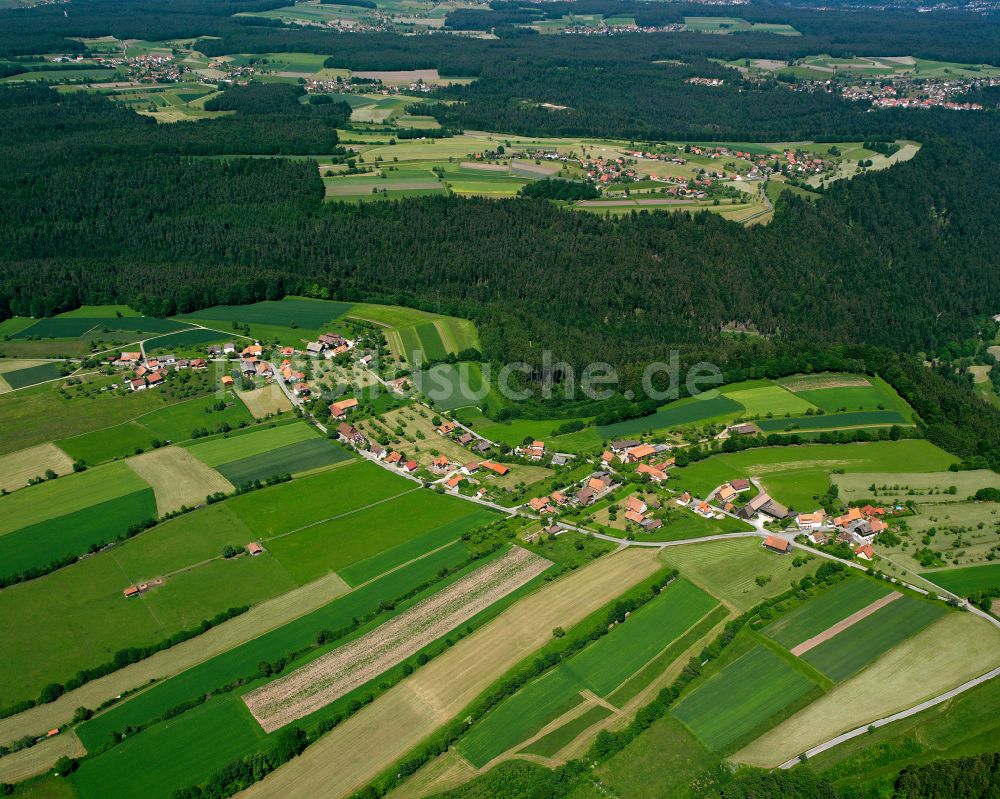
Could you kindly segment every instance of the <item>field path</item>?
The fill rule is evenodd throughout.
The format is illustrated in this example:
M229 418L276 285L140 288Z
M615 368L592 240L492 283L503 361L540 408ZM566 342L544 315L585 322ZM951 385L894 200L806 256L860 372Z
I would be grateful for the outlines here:
M446 719L457 715L498 677L550 640L552 628L572 626L631 586L654 573L659 565L654 551L633 549L601 558L563 578L543 586L381 696L325 736L299 756L240 795L246 799L280 799L321 796L331 799L348 795L398 760L434 731Z
M849 616L816 635L799 644L790 650L791 654L799 656L821 644L864 619L902 596L899 592L892 592Z

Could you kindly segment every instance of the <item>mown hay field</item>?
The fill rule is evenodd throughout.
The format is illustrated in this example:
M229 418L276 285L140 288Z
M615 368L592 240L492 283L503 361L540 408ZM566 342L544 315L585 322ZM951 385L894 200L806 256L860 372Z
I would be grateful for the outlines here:
M45 443L0 457L0 488L10 493L26 486L29 479L43 476L48 469L61 476L72 472L72 459L63 451L53 444Z

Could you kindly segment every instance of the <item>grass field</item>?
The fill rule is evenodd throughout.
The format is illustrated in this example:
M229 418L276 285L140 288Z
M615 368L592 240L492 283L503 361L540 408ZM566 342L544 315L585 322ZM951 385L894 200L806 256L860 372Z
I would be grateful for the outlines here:
M776 384L732 391L722 388L723 395L743 406L748 416L765 416L769 414L776 416L782 416L786 414L799 415L814 407L810 402Z
M417 489L390 500L325 521L319 522L299 531L267 540L266 545L292 576L301 584L327 573L375 556L387 549L400 545L449 523L467 522L464 532L482 524L482 514L463 501L424 490ZM453 527L446 535L455 533Z
M481 720L459 742L456 747L474 765L481 766L527 738L582 701L581 691L590 691L604 698L715 607L715 599L686 581L680 580L669 587L658 597L633 614L629 620L537 680L527 685Z
M582 733L595 724L612 715L612 711L601 705L594 705L573 719L542 737L523 749L525 753L538 755L544 757L551 757L574 740Z
M237 390L236 394L253 416L258 419L292 410L292 404L280 387L273 383L261 388L246 392Z
M857 675L835 686L826 694L750 744L733 757L737 762L774 767L809 748L842 732L904 709L980 675L996 666L996 651L1000 644L1000 630L970 614L948 613L930 626L893 649Z
M1000 716L1000 681L994 679L972 689L953 699L905 719L881 727L864 736L848 741L810 759L810 768L832 781L839 792L862 795L889 795L899 771L906 766L921 765L935 759L960 757L994 751Z
M69 514L121 496L148 488L147 484L136 475L123 463L112 464L41 483L28 489L0 498L0 537L25 527Z
M709 750L718 751L759 725L814 688L814 683L770 650L758 645L690 692L674 705L672 712Z
M55 442L73 458L83 460L92 465L115 458L133 454L139 449L149 450L154 440L177 442L190 439L195 430L212 428L224 423L234 427L251 420L251 416L243 404L228 391L225 395L226 407L223 411L213 409L219 398L213 395L187 400L159 408L122 423L72 437L59 439Z
M157 725L89 761L71 777L81 799L129 799L136 796L156 797L169 796L173 786L185 786L207 779L223 764L245 753L265 736L237 696L229 696L190 711L184 715ZM183 727L183 735L175 734L175 728Z
M256 456L265 455L274 449L306 441L319 440L320 436L315 430L304 423L295 423L259 429L235 435L190 443L186 447L194 456L209 466L216 467Z
M147 354L155 355L160 353L171 352L175 350L186 350L194 348L200 349L199 345L221 342L232 338L232 333L215 330L211 330L200 328L195 328L159 336L146 340L143 345Z
M423 556L427 553L458 539L467 531L486 524L496 519L496 513L483 507L446 524L434 528L397 545L364 559L355 562L337 571L348 585L358 586L412 559Z
M61 476L72 472L72 458L53 444L42 444L6 455L0 456L0 488L8 492L26 487L29 479L43 476L46 471L50 470Z
M241 306L216 306L176 317L181 320L189 319L199 323L203 320L218 321L235 321L251 324L257 323L287 327L294 323L299 327L311 330L318 329L349 312L352 307L350 303L345 303L294 297L286 297L278 301L267 301Z
M0 612L11 621L0 633L3 650L10 655L0 663L0 706L37 693L45 683L69 678L80 668L98 665L122 648L155 642L233 606L258 602L293 588L296 584L270 555L222 560L223 545L243 545L255 537L223 503L179 517L144 533L121 546L30 582L0 592ZM147 592L139 600L126 601L121 594L125 586L164 575L165 583ZM36 634L40 624L47 630L43 637Z
M657 721L622 750L596 769L595 774L614 795L638 799L662 799L691 796L689 790L693 781L707 772L717 764L718 758L706 749L676 718L668 714ZM573 799L595 799L602 795L595 790L593 794L578 792L571 795Z
M65 556L85 554L92 546L109 543L124 533L135 523L156 517L158 508L153 491L149 488L141 488L129 493L53 518L23 527L0 537L0 570L5 577L46 565Z
M822 673L836 681L844 680L875 660L881 655L938 619L947 612L943 605L905 596L888 605L805 653L802 658Z
M925 572L920 575L930 581L960 596L966 597L975 592L997 587L1000 587L1000 564L984 565L943 571Z
M41 383L58 379L64 374L62 362L47 362L37 365L3 372L3 380L13 390L21 389Z
M269 538L296 530L321 520L341 516L415 489L413 484L369 462L359 462L237 497L226 504L259 535Z
M640 433L670 428L730 415L740 414L744 408L733 399L723 394L710 399L690 398L676 401L665 406L652 415L608 425L599 426L597 430L602 439L613 439L636 435Z
M975 494L978 489L989 487L1000 488L1000 475L990 470L982 469L956 472L947 471L922 473L916 472L890 472L835 475L831 478L838 486L841 498L846 502L868 499L883 503L893 501L934 502L960 502ZM948 493L951 487L955 487L955 494Z
M322 629L338 629L375 610L380 601L404 595L433 577L441 568L454 566L466 558L467 554L462 544L455 545L406 566L363 587L336 598L311 612L213 657L97 716L79 728L81 739L90 748L98 747L107 741L113 731L146 723L180 702L211 690L221 683L254 673L260 660L275 660L282 655L309 645Z
M106 331L121 331L136 335L136 340L151 334L177 332L189 326L179 321L149 317L107 317L58 316L40 319L32 325L12 335L11 339L19 339L31 337L50 338L74 338L93 332L95 336Z
M479 404L490 394L490 386L484 383L481 365L475 362L466 362L455 364L438 364L429 369L413 373L412 377L415 387L430 400L434 406L447 411L466 406Z
M282 446L264 453L221 464L215 468L232 484L238 486L257 480L265 480L272 477L285 474L300 474L352 459L352 454L333 441L325 438L313 438Z
M843 581L782 616L776 621L766 627L764 631L766 635L790 649L816 635L889 593L890 589L882 583L867 579L856 578Z
M660 557L665 563L678 569L685 577L738 610L748 610L764 598L783 592L792 580L799 580L819 564L814 561L807 567L794 568L790 559L765 550L757 537L743 540L712 541L663 549ZM765 585L756 582L758 576L765 578Z
M784 418L761 419L754 423L765 433L792 430L826 430L875 426L901 425L911 425L910 421L897 411L892 410L882 411L862 411Z
M155 450L126 460L126 464L151 486L155 494L157 514L162 516L187 506L192 507L204 503L207 496L218 492L231 493L235 487L218 473L197 460L185 449L171 446Z

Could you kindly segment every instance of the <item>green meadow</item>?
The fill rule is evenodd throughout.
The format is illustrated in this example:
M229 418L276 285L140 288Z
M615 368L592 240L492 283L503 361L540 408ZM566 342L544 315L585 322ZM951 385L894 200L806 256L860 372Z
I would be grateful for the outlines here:
M216 469L236 487L257 480L263 480L286 474L299 474L353 459L353 455L335 442L325 438L313 438L279 447L267 452L218 465Z
M744 407L734 399L721 394L711 398L687 398L673 402L665 406L652 415L596 427L599 434L603 440L622 438L656 430L666 429L732 415L740 415Z
M1000 587L1000 564L990 564L959 569L943 570L922 573L920 576L960 596L966 597L975 592Z
M831 679L838 681L845 679L861 669L898 644L917 633L946 613L946 608L941 604L904 595L802 655L802 659Z
M349 565L367 559L392 547L402 544L450 522L466 521L465 532L481 524L482 515L466 502L430 491L419 489L395 498L330 520L316 523L298 531L267 540L265 544L291 575L302 584ZM452 528L445 537L455 534Z
M292 325L312 330L317 329L339 318L351 310L352 305L348 303L293 297L286 297L281 300L260 302L247 305L232 306L228 305L214 306L191 313L178 316L179 320L189 319L193 321L210 320L236 321L251 324L258 323L288 327Z
M249 432L212 439L201 442L196 441L185 446L189 452L208 466L215 467L266 454L278 448L302 442L321 439L319 434L305 423L294 423L256 430Z
M149 450L154 440L176 442L188 440L197 429L212 429L223 423L235 427L252 421L252 417L244 405L230 390L225 395L225 410L215 410L218 396L210 395L184 401L163 407L116 426L69 438L57 440L56 444L74 459L85 460L89 465L135 453L137 449Z
M61 362L49 362L33 366L4 372L2 378L11 388L16 390L57 379L63 375L63 366Z
M839 583L791 611L783 615L776 621L766 627L764 631L766 635L788 648L792 648L825 630L888 594L892 590L884 584L870 579L854 578Z
M672 712L709 750L718 751L776 715L787 706L813 689L815 684L773 652L758 644L748 652L696 687L673 706Z

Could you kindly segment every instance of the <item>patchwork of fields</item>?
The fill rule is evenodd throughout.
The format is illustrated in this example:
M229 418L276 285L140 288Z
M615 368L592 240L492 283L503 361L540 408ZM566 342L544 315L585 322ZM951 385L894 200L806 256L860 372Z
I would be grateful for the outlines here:
M655 657L717 606L714 598L684 580L675 583L613 630L535 681L530 683L496 708L462 737L456 748L473 764L480 767L526 739L566 712L586 700L586 693L605 699Z

